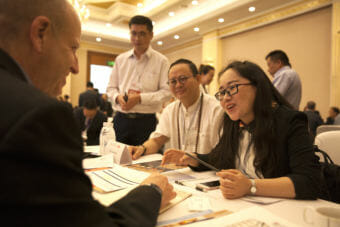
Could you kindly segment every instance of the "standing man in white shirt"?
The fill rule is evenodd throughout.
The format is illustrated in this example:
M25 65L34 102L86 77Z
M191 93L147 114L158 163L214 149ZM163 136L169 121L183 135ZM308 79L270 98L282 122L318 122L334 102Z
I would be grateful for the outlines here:
M269 53L266 57L267 64L268 68L268 72L273 76L273 84L280 93L296 110L299 110L299 107L301 99L302 91L302 87L301 82L299 76L296 71L292 69L288 57L284 51L280 50L274 50Z
M148 140L139 146L133 146L129 147L133 159L137 159L142 155L156 153L168 140L170 149L182 150L202 154L209 153L216 145L220 139L221 127L223 124L224 112L219 103L215 98L201 91L199 74L195 65L190 61L186 59L180 59L171 64L168 77L169 84L171 92L178 100L168 105L163 111L157 127Z
M143 143L155 129L157 122L155 113L161 110L162 104L170 98L170 92L167 83L167 73L169 65L167 58L151 48L150 43L153 37L153 27L152 22L148 17L137 15L132 18L129 23L131 44L133 45L133 49L119 55L116 59L107 89L107 93L111 101L116 112L114 120L114 125L117 141L127 144L134 145L138 145Z

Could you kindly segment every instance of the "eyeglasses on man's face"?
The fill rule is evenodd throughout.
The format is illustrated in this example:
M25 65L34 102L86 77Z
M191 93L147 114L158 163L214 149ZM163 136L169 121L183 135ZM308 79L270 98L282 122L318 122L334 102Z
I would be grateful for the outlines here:
M238 93L238 87L242 85L253 85L253 83L244 83L242 84L234 84L222 90L221 90L215 94L216 99L220 101L221 100L225 97L226 94L231 97L232 96Z
M173 87L175 87L177 83L178 82L183 85L190 77L193 77L191 76L181 76L177 79L169 79L167 83L169 83L167 84Z

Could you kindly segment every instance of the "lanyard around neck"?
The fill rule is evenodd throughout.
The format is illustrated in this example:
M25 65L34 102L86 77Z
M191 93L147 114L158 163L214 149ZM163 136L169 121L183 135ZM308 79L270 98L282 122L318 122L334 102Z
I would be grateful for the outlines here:
M197 153L199 138L200 129L201 121L202 110L203 102L203 95L202 93L200 100L200 104L198 116L198 124L196 137L195 152L196 153ZM179 122L180 108L181 104L180 102L178 108L177 121L178 137L178 144L180 150L181 148L181 144L180 127Z

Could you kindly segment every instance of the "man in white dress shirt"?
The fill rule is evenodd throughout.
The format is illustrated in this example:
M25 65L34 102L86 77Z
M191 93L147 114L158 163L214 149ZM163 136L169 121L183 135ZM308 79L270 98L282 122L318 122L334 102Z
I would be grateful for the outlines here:
M299 76L295 70L291 68L291 63L290 65L289 59L287 55L284 51L280 50L274 50L269 53L266 57L267 64L268 68L268 72L273 76L273 84L280 93L296 110L299 110L300 100L301 102L302 89L302 85Z
M199 75L196 67L191 61L184 59L180 59L171 64L168 76L169 80L170 90L177 100L166 107L163 111L156 129L152 134L148 140L139 146L133 146L129 147L133 159L137 159L142 155L156 153L168 141L170 149L174 149L183 150L191 152L203 154L208 153L214 148L219 141L224 114L224 111L214 97L203 93L200 89Z
M149 18L142 16L135 16L129 21L130 35L130 39L134 49L121 54L116 58L115 63L107 89L107 93L111 101L116 112L114 120L114 127L117 141L132 145L137 145L143 143L155 129L157 122L155 113L161 110L162 104L170 98L170 92L167 83L167 73L169 65L167 58L151 48L150 43L153 37L153 27L152 22Z

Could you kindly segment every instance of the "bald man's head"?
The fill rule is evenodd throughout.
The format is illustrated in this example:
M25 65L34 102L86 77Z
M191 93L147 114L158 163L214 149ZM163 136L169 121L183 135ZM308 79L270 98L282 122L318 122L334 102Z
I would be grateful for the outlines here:
M59 34L60 30L62 30L64 24L65 13L72 8L69 3L65 0L0 0L0 44L7 45L11 42L15 41L19 38L25 38L29 35L27 33L32 22L37 16L46 16L51 20L53 28L55 29L56 34Z
M70 3L65 0L0 0L0 47L12 57L19 64L34 86L43 92L51 96L58 96L66 82L66 78L70 73L77 74L79 70L78 61L76 52L80 45L81 25L78 16Z

